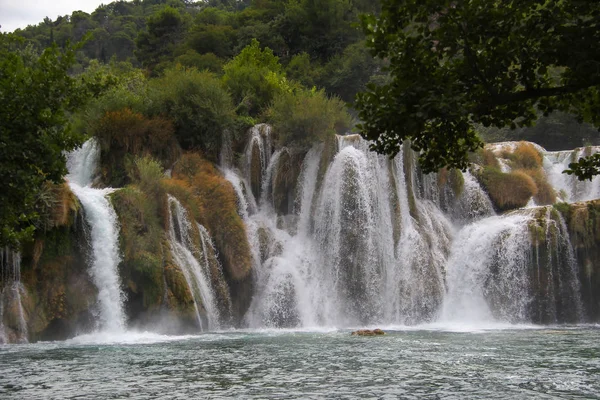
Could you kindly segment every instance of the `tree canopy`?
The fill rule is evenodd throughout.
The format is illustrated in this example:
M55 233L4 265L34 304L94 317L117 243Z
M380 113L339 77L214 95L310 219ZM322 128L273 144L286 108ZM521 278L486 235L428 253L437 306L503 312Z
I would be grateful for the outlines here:
M0 119L0 180L3 185L0 195L0 246L13 245L30 238L40 217L36 210L37 197L46 181L61 182L66 171L66 161L63 152L70 150L80 143L82 138L70 131L67 113L80 104L83 92L74 79L68 76L67 72L74 59L74 50L70 48L61 52L56 45L47 48L40 56L30 47L23 47L21 42L11 35L0 33Z
M531 126L541 114L547 115L553 111L563 111L600 127L600 54L595 48L600 39L600 2L584 0L549 1L545 0L469 0L382 0L381 14L364 16L361 22L373 55L389 61L390 82L380 86L370 85L366 91L358 95L356 104L362 123L359 127L364 138L374 140L372 148L378 152L393 155L398 152L403 141L409 140L414 149L421 152L420 160L424 171L429 172L447 166L465 169L468 164L468 153L483 145L476 132L477 126L516 127ZM572 164L570 172L583 179L599 172L600 158L595 165L592 159Z

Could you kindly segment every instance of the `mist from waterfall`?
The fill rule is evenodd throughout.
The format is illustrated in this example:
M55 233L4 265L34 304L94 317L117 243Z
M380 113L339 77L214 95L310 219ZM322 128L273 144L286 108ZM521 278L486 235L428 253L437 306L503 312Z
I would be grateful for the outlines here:
M93 180L98 164L100 153L99 145L94 139L90 139L80 148L75 150L68 155L68 163L69 173L67 177L70 188L82 204L87 222L91 228L91 244L92 253L89 272L98 290L98 314L99 330L116 333L123 332L126 326L126 319L123 309L124 295L121 289L121 284L118 272L118 266L121 260L118 246L119 232L117 216L107 196L114 190L110 188L98 189L92 187Z

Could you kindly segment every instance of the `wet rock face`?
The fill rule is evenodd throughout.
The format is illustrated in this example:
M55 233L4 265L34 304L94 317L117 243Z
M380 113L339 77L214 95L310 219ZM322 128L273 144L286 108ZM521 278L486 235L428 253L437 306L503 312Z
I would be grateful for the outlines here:
M88 273L88 227L80 215L71 226L62 226L52 229L37 237L35 243L24 251L21 282L26 293L22 302L30 341L43 340L63 340L94 328L94 318L97 290Z
M576 203L561 208L561 212L565 217L569 231L571 243L573 247L578 266L579 279L581 284L581 295L583 304L585 321L600 321L600 199L588 202Z

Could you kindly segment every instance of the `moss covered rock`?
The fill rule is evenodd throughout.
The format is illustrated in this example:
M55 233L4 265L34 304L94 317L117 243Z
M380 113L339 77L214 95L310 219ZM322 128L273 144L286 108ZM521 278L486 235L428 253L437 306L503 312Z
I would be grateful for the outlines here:
M67 207L69 216L64 215L64 203L60 202L54 215L59 215L54 228L38 233L34 242L24 249L21 267L21 280L28 294L23 302L26 313L30 340L52 340L65 339L76 334L93 328L93 308L96 302L97 291L88 273L88 238L86 232L90 231L86 226L83 218L77 214L78 207Z
M581 294L587 319L591 321L600 321L600 200L568 204L561 204L557 208L565 218L570 234L570 240L574 250L578 265L578 271L581 284Z

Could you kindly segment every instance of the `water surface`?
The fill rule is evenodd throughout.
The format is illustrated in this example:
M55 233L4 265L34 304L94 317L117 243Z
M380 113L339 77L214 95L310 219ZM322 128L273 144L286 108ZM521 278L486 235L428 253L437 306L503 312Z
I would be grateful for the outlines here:
M0 346L0 399L95 399L118 398L142 399L243 398L567 398L600 398L600 326L542 328L530 327L503 329L452 329L429 326L420 329L388 328L384 337L354 337L347 330L295 331L236 331L174 337L145 333L128 333L116 336L99 334L78 337L69 341Z

